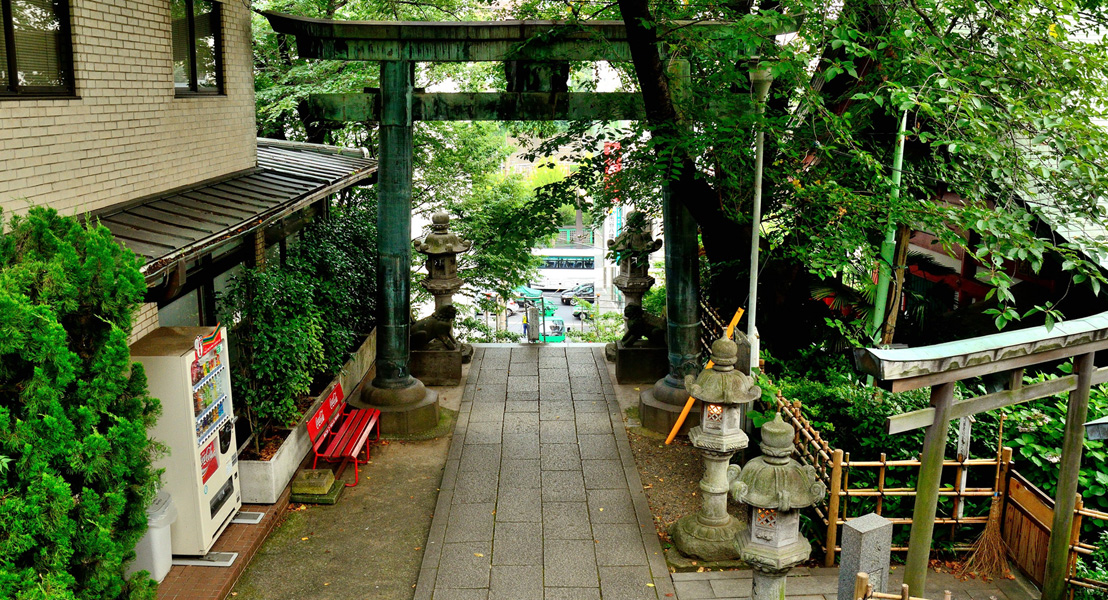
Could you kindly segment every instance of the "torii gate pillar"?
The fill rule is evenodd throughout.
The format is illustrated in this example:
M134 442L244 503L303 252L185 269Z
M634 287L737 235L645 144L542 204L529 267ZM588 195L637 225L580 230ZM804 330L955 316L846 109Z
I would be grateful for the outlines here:
M642 426L658 433L668 433L674 425L689 397L684 385L684 376L697 374L700 370L699 353L698 270L698 257L697 224L683 203L673 198L668 185L663 185L663 223L665 239L665 259L667 310L667 339L669 366L669 374L641 393L639 407ZM690 413L682 429L683 434L699 422L698 413Z
M381 61L380 158L378 168L378 207L377 212L378 254L376 315L377 325L376 375L362 402L380 410L382 432L393 434L409 434L433 429L438 423L438 395L409 373L410 346L409 339L410 320L411 208L413 165L413 130L412 105L414 94L414 63L407 61Z

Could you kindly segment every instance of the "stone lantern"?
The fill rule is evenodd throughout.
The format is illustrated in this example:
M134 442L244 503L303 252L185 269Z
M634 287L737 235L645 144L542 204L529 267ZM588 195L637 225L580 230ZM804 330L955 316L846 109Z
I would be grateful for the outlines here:
M729 488L728 469L729 460L736 451L746 448L748 439L741 426L741 406L761 397L761 391L751 377L734 368L738 357L738 345L730 339L720 338L712 344L712 359L714 366L704 369L696 376L688 375L685 380L685 386L691 396L701 401L701 423L689 431L691 444L702 452L704 464L704 475L700 483L702 505L697 514L681 518L671 529L671 536L678 550L686 555L712 561L737 559L736 539L741 535L742 523L727 512L727 493Z
M643 296L656 281L648 274L649 266L649 255L659 249L663 242L653 239L647 216L639 211L629 211L623 231L614 239L608 240L607 245L610 252L618 256L619 274L613 279L613 283L624 295L628 305L641 306Z
M417 240L413 243L415 250L427 256L426 263L428 275L420 284L435 297L435 310L452 304L452 295L459 290L463 283L457 274L457 255L467 251L472 247L472 242L460 239L455 233L449 231L450 216L445 212L437 212L432 215L432 231L423 241Z
M650 224L645 213L638 211L629 211L624 228L616 238L608 240L607 244L610 254L618 261L619 273L613 280L613 284L624 295L626 302L624 311L625 333L620 341L608 345L606 352L610 360L616 363L616 379L618 383L652 383L667 374L669 365L665 339L667 327L665 320L646 313L642 310L642 298L655 281L649 274L649 255L659 249L663 242L653 239Z
M413 323L410 330L410 353L409 368L411 373L426 385L457 385L461 380L462 364L472 356L473 348L466 344L461 344L453 337L452 328L457 312L452 303L452 295L459 290L463 283L457 272L457 255L471 249L472 242L463 240L449 230L450 216L444 212L437 212L432 217L432 232L423 240L414 240L413 245L416 251L426 255L426 267L429 275L420 283L435 298L435 309L433 314Z
M817 476L813 466L803 466L791 458L795 429L783 421L778 412L775 419L762 425L761 456L754 458L740 471L738 466L729 466L729 473L733 478L731 492L735 500L750 507L749 530L736 538L736 548L741 559L753 568L753 600L779 600L785 596L785 578L788 570L810 557L811 545L799 532L799 509L814 505L823 499L827 488Z

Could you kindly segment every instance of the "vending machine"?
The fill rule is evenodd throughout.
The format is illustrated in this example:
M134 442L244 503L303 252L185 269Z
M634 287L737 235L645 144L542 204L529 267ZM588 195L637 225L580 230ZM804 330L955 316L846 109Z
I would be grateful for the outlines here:
M131 359L144 365L148 381L149 394L161 400L162 413L149 435L168 447L168 454L157 461L155 467L165 469L162 489L169 492L179 515L170 530L173 555L201 556L206 554L242 505L241 497L228 360L227 334L224 328L198 327L162 327L148 334L131 346Z

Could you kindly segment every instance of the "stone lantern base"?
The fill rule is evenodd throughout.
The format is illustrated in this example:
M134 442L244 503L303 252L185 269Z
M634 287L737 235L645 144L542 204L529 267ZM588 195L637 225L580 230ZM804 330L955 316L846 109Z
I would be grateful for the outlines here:
M462 348L454 350L414 350L410 351L409 367L411 374L426 385L435 386L455 386L461 383L463 357Z
M685 555L699 558L708 561L729 561L737 558L736 539L745 534L746 524L727 514L727 523L720 525L706 525L700 522L696 514L683 517L670 527L669 533L676 547Z
M653 383L667 374L669 370L668 351L665 346L636 346L628 347L623 345L622 341L616 341L615 348L616 382L622 384L630 384Z
M667 375L655 383L655 385L641 392L639 406L641 423L644 428L662 434L668 434L676 423L679 416L689 396L682 382ZM697 401L689 413L680 430L678 435L688 435L689 430L700 423L699 401Z

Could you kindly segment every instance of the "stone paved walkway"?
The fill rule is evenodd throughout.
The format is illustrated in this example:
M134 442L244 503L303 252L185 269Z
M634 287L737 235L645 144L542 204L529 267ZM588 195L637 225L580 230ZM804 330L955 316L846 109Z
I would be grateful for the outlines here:
M579 600L592 599L621 600L676 598L635 466L600 346L554 346L478 347L471 366L416 589L415 600Z
M414 600L650 600L750 599L751 571L669 574L633 458L601 346L484 346L477 347L468 377L415 592ZM954 600L1033 600L1038 594L1022 580L987 583L974 580L962 582L947 574L929 573L926 597L938 600L950 589ZM785 590L789 600L837 600L838 570L797 568L792 571ZM897 592L903 572L892 571L889 592Z

